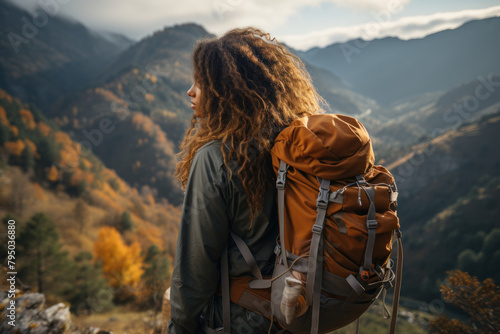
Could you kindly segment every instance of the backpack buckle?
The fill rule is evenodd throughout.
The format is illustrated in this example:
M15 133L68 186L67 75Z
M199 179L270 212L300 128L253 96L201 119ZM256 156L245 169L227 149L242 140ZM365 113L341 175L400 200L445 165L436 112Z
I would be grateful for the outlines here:
M376 229L378 225L378 224L377 220L367 220L367 228L370 229Z
M276 183L276 188L280 190L284 189L286 181L286 175L288 167L288 166L285 162L281 161L280 162L280 166L278 172Z
M286 181L286 171L279 170L277 177L276 184L276 188L281 190L284 189Z
M313 233L320 234L322 233L323 227L319 225L315 224L314 223L312 230Z
M280 256L281 254L281 247L278 243L275 247L274 252L277 255L275 256Z
M318 208L322 209L326 209L328 205L329 199L329 195L330 189L329 184L330 186L330 181L322 179L321 181L321 185L319 189L318 199L316 204Z

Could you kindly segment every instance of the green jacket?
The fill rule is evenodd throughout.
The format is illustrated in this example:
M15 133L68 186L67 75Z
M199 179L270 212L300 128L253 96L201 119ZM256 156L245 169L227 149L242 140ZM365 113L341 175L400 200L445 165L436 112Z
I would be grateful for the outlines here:
M252 276L246 263L233 241L228 238L229 230L237 234L247 243L264 275L271 275L274 262L274 250L278 233L278 227L275 203L275 190L266 191L263 211L251 223L249 219L250 212L247 202L247 195L235 170L232 177L224 164L220 141L214 141L205 145L198 150L192 162L186 189L176 251L174 268L171 285L171 320L168 327L169 334L178 333L195 333L199 317L204 308L218 291L220 276L220 258L228 239L229 269L231 276ZM228 165L233 168L231 161Z

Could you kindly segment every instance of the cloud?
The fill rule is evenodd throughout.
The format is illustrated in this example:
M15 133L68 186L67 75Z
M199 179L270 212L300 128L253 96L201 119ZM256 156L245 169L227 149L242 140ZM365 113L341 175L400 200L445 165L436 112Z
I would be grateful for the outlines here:
M351 39L360 38L368 40L390 36L398 37L402 39L406 39L421 38L433 33L447 29L454 29L468 21L476 19L483 19L489 17L500 16L500 5L488 8L436 13L430 15L405 17L392 21L390 15L386 15L378 17L372 15L373 20L368 23L351 26L339 27L297 35L289 35L281 36L281 40L293 47L300 50L305 50L315 46L323 47L338 42L344 42Z
M331 4L359 12L370 13L372 19L369 23L327 29L292 35L277 35L277 39L299 50L303 50L316 46L324 46L337 42L341 42L360 37L367 40L389 36L396 36L402 39L419 38L441 30L455 28L469 20L500 15L500 6L483 9L468 10L431 14L433 15L405 17L395 20L391 19L391 13L398 13L409 4L410 0L392 0L388 1L372 0L239 0L73 0L23 0L16 3L32 10L36 7L48 3L59 3L58 13L71 17L94 29L121 33L138 40L164 27L179 23L194 22L200 24L212 33L220 34L233 27L255 26L271 32L292 25L291 19L307 7L316 7L326 4Z
M289 19L300 12L305 7L313 7L328 3L358 11L379 10L387 6L387 2L376 0L276 0L271 1L263 0L146 0L139 1L134 0L24 0L15 2L19 5L32 11L38 6L48 3L60 3L58 10L61 14L71 17L94 29L111 31L123 33L131 37L138 39L164 27L178 23L193 22L201 24L211 32L219 34L237 26L255 26L271 31L275 28L288 23ZM390 0L403 7L411 0Z

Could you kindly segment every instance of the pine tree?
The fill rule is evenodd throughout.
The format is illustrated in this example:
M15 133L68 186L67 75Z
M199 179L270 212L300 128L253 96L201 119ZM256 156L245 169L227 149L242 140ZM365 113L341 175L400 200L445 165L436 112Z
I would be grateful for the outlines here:
M75 258L78 268L76 273L71 296L69 300L71 304L71 309L78 314L86 313L88 315L110 310L113 306L112 300L113 298L113 290L107 286L107 281L103 278L101 269L97 264L93 263L92 254L86 251L82 251Z
M3 124L1 120L0 121L0 146L1 146L10 139L10 132L8 127Z
M26 146L21 155L21 166L24 172L26 173L33 169L35 165L35 160L34 155L30 146L31 145L26 145Z
M21 233L17 241L21 258L18 262L21 266L18 275L21 280L26 283L37 287L40 293L48 292L54 294L63 294L68 285L72 280L72 273L74 273L74 265L68 258L67 253L61 249L62 245L59 241L59 235L57 231L56 226L49 217L42 213L36 213L30 219Z
M121 220L120 223L120 228L121 232L129 231L133 230L134 226L134 224L130 214L128 211L124 211L122 214Z
M144 290L141 294L143 298L140 303L145 307L160 310L162 303L162 299L166 289L167 289L169 280L170 264L169 258L166 256L166 252L161 252L157 245L153 245L148 248L145 260L145 270L142 281L144 282Z
M55 162L59 161L60 157L60 154L57 143L55 142L54 138L50 137L46 137L41 139L38 145L38 152L40 156L40 163L42 167L50 167Z

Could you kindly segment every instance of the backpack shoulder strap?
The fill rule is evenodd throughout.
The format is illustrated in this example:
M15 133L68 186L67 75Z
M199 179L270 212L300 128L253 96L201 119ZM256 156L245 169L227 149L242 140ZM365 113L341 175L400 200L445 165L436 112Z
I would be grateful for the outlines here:
M230 287L229 278L228 255L228 246L226 243L221 259L221 283L223 318L223 332L226 334L231 334L230 325ZM257 263L248 246L244 240L232 231L229 231L230 235L249 267L257 282L265 282L261 272Z
M400 295L402 278L403 258L403 250L401 238L402 238L402 234L400 230L396 230L398 250L397 257L396 278L394 294L393 301L393 306L392 313L390 330L390 334L395 334L396 322L398 314L399 299Z
M244 240L236 234L234 232L230 231L230 235L234 241L237 247L241 253L246 262L250 268L251 271L255 278L262 280L263 278L259 267L257 263L248 246Z

